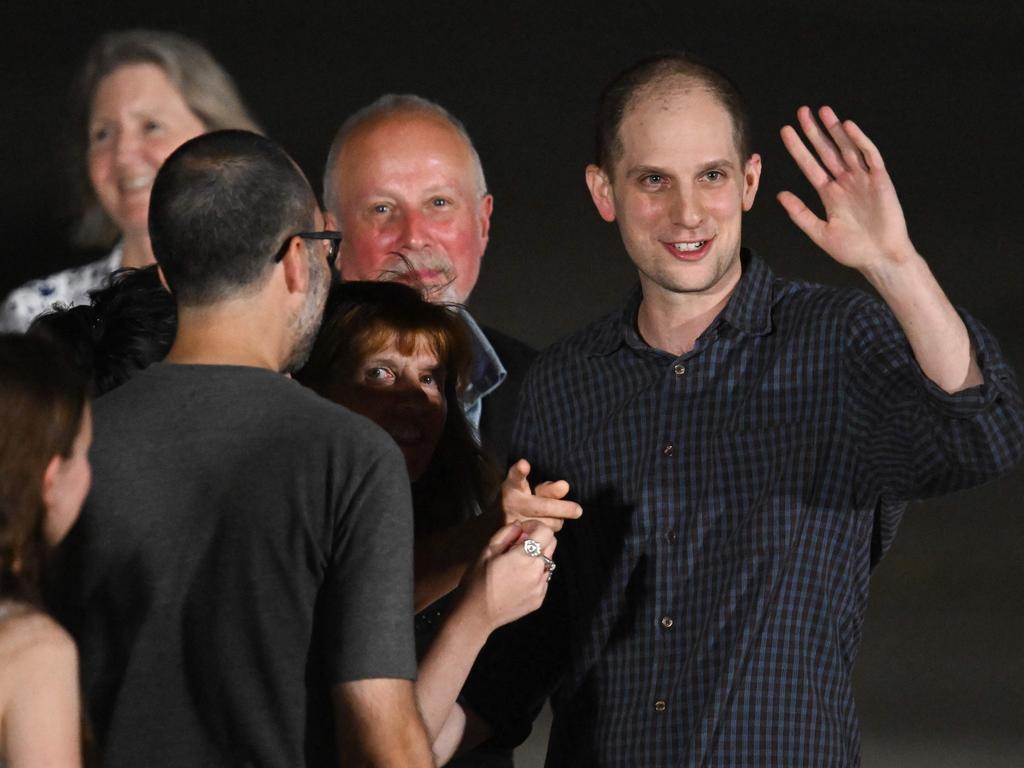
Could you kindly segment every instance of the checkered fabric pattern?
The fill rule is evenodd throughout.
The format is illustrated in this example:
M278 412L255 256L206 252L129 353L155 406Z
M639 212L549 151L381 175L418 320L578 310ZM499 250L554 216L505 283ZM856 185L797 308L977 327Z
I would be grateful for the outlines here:
M514 442L535 467L530 479L567 478L585 514L560 533L555 580L543 610L495 635L475 669L464 698L505 740L521 740L548 689L555 712L548 766L850 766L859 764L859 735L851 687L851 670L860 642L871 568L889 547L908 500L978 484L1010 468L1024 453L1024 418L1018 386L989 333L965 316L985 379L984 385L951 396L923 376L897 323L884 305L862 293L776 279L759 258L744 252L742 278L727 306L689 353L676 357L648 347L635 331L639 288L623 311L599 321L544 353L528 377Z

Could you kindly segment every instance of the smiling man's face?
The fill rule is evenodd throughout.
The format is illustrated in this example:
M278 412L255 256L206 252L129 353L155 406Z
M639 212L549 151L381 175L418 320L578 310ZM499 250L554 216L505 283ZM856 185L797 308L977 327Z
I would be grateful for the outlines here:
M740 158L730 115L713 94L698 85L679 84L678 88L661 87L638 96L624 117L619 130L622 151L610 172L590 165L587 176L594 202L605 221L617 221L625 248L639 271L646 299L656 294L703 294L731 290L740 277L741 215L752 207L760 175L760 159L756 154L745 160Z
M331 172L337 192L334 214L344 235L338 258L338 270L346 280L396 280L427 290L429 300L465 302L476 283L489 232L492 197L485 191L475 156L463 137L450 125L435 115L420 113L398 114L384 116L356 129L344 145Z

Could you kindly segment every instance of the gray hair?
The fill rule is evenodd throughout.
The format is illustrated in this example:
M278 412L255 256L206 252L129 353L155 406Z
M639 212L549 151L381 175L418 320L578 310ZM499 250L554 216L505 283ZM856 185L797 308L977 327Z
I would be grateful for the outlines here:
M93 98L102 80L122 66L149 63L160 67L181 94L186 104L208 131L231 128L262 132L241 98L234 81L206 49L195 41L171 32L145 29L131 29L106 33L93 44L79 73L73 94L73 119L68 144L80 218L76 229L75 242L83 246L109 246L119 234L116 226L99 204L88 178L87 166L88 148L88 126Z
M423 114L439 118L455 130L464 141L472 156L477 187L481 198L487 194L487 186L479 155L463 123L442 106L426 98L412 94L385 94L348 117L342 124L335 136L329 151L324 171L323 184L324 203L328 210L337 210L337 191L333 182L332 172L343 147L353 132L362 126L384 117L397 114Z

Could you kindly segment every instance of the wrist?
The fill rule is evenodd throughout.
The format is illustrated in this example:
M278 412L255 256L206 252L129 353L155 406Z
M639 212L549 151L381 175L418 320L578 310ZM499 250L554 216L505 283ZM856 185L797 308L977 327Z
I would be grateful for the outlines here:
M930 275L930 271L923 257L909 243L904 247L885 253L864 267L861 271L866 280L884 297L893 293L899 293L910 287L920 284L922 276L926 274Z

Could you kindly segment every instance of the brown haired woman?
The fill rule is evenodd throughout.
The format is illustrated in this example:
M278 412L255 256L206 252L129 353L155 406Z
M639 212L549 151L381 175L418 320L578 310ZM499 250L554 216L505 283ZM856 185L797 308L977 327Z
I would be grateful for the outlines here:
M464 727L462 711L454 702L479 651L492 631L540 607L553 569L554 531L535 520L508 521L521 518L526 496L541 505L570 504L559 500L569 490L565 483L546 484L532 497L525 481L525 461L511 469L498 495L498 471L478 446L458 399L467 378L471 356L468 332L456 312L424 300L413 288L389 282L348 282L336 288L329 301L325 320L307 365L297 377L319 393L373 420L392 436L404 454L412 486L416 536L416 636L421 668L416 688L418 702L439 763L451 754ZM459 766L512 765L509 750L475 751L459 759Z
M41 339L0 334L0 419L4 426L0 434L0 764L15 768L24 765L76 766L81 762L80 706L76 650L71 637L40 608L40 589L48 554L73 525L89 488L91 476L87 453L91 440L91 420L84 379L55 349Z

